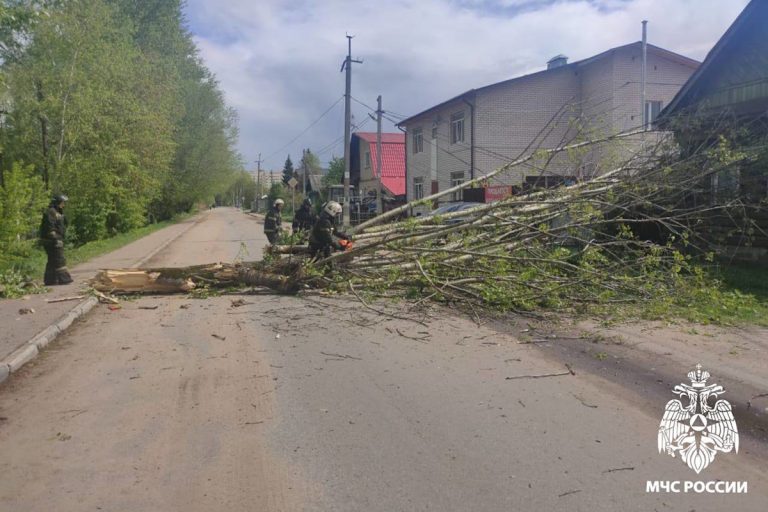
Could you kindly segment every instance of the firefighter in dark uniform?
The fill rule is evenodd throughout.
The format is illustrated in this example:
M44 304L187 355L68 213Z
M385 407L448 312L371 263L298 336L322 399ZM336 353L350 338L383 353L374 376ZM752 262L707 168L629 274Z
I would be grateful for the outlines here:
M292 231L294 234L308 231L312 229L317 219L315 215L312 211L312 202L310 198L305 198L301 206L297 212L296 210L292 224Z
M67 196L56 194L44 213L41 222L39 235L43 246L47 254L47 262L44 277L44 285L61 285L71 283L73 280L68 271L64 254L64 244L67 222L63 212L65 204L68 200Z
M272 206L269 210L265 218L264 225L264 232L266 235L270 244L275 245L279 238L282 231L282 224L281 211L284 205L284 201L278 198L274 202Z
M323 207L321 214L310 232L309 243L309 247L313 258L317 259L329 257L333 250L343 251L347 248L350 237L344 233L340 231L338 227L340 214L342 213L342 207L338 202L332 201L328 201Z

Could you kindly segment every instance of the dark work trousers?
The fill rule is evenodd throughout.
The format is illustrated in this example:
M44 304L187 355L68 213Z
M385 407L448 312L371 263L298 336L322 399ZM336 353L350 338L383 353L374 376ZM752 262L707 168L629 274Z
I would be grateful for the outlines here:
M332 252L332 248L330 245L322 246L317 246L310 244L309 246L311 255L314 260L318 260L327 258L331 256Z
M45 285L51 285L68 284L73 281L66 266L63 247L56 247L55 242L45 242L44 247L47 254L47 262L44 277L44 281Z

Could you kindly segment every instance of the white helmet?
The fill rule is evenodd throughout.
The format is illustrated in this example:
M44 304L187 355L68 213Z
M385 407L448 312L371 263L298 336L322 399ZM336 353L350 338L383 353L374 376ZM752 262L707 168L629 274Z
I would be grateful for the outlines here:
M284 205L284 200L279 198L274 201L273 206Z
M324 212L333 217L334 217L342 213L342 206L338 202L334 201L328 201L324 207Z

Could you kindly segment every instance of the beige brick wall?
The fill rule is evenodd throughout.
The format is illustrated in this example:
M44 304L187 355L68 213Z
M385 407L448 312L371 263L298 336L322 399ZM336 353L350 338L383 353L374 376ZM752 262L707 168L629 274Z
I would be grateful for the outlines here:
M615 109L614 122L614 131L623 131L641 127L642 122L641 101L641 51L639 46L615 51L613 56L614 66ZM679 90L693 72L693 68L666 58L652 51L648 51L647 60L646 93L646 99L650 101L654 100L662 102L662 108L669 104Z
M469 106L461 101L455 101L410 122L406 127L407 131L406 140L407 162L407 188L408 200L413 199L413 178L420 178L424 180L424 194L429 196L431 189L431 183L433 178L432 169L437 169L437 180L439 184L439 191L449 187L451 172L463 172L468 180L470 173L470 153L471 119ZM463 143L451 144L451 116L458 113L464 113L465 129L465 139ZM423 142L423 151L414 154L413 131L420 128L422 130ZM435 139L431 136L435 128Z
M580 94L579 79L573 67L567 66L545 73L523 78L512 84L493 87L480 92L477 97L476 166L478 175L484 175L520 156L532 142L536 140L535 147L555 147L568 138L572 131L569 124L578 116L578 102ZM537 173L533 169L521 167L499 179L494 179L493 184L519 184L524 174ZM541 130L550 124L543 134Z
M615 50L601 57L577 66L571 65L478 90L475 97L475 176L482 176L519 157L532 142L536 141L532 148L552 148L569 141L581 130L584 136L599 137L637 127L641 124L640 65L640 50L638 46ZM439 191L450 187L451 173L464 171L466 180L470 177L470 158L471 117L469 106L460 99L407 123L407 190L409 200L413 198L413 177L424 178L425 196L430 192L430 170L436 166ZM612 144L586 151L559 155L547 164L546 173L573 175L586 177L612 166L640 147L639 142L630 140L619 144ZM662 100L662 108L668 104L682 85L693 72L694 68L648 50L647 100ZM501 179L494 179L492 184L521 184L525 176L538 175L544 162L534 162L533 165L518 168ZM461 110L465 115L465 143L450 144L450 117ZM424 139L424 152L413 154L412 130L421 127ZM432 128L438 131L434 141L438 151L432 151Z

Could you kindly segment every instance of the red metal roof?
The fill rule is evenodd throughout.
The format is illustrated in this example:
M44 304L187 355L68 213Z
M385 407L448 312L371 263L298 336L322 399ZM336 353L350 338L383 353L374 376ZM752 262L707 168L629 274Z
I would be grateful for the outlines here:
M382 132L382 143L405 144L405 133L386 133ZM377 137L377 132L355 132L354 134L367 142L371 144L375 144Z
M401 133L382 133L382 176L381 181L383 186L388 189L392 195L402 195L406 194L405 185L405 134ZM374 176L377 176L377 151L376 140L377 134L374 132L355 132L355 135L369 143L370 151L371 164Z

